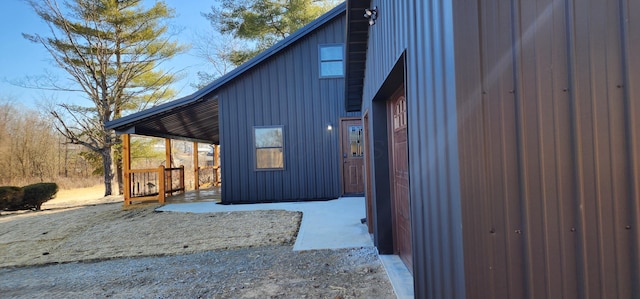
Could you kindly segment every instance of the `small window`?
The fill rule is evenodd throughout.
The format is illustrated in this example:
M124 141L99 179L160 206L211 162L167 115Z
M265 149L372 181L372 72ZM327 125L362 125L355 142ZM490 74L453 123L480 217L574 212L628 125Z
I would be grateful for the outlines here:
M350 157L364 157L364 151L362 139L363 139L363 127L360 125L356 126L349 126L348 129L350 152Z
M283 149L284 151L283 126L277 127L254 127L255 153L256 169L261 170L280 169L284 169L284 156Z
M344 74L344 62L343 64L344 57L343 44L336 44L332 45L321 45L319 49L320 65L320 78L335 77L342 77Z

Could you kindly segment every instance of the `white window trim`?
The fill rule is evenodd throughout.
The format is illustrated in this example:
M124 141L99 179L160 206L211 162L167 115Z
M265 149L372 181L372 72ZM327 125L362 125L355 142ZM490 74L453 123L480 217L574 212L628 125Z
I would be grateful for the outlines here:
M285 132L284 125L267 125L265 126L253 126L252 131L253 145L254 171L281 171L285 170L286 165L285 152L285 138L284 136ZM283 161L282 162L283 166L278 168L259 168L257 161L257 150L261 148L281 148L283 157ZM282 135L282 147L262 147L258 148L256 142L256 136L255 131L257 129L268 129L271 128L280 128Z
M345 48L344 44L340 43L330 43L328 44L319 44L318 47L318 68L319 76L321 79L344 78L345 70ZM342 62L342 74L340 75L328 75L326 76L322 75L322 63L325 62L338 62L338 61ZM329 47L335 47L339 45L342 49L342 59L338 60L322 60L322 48Z

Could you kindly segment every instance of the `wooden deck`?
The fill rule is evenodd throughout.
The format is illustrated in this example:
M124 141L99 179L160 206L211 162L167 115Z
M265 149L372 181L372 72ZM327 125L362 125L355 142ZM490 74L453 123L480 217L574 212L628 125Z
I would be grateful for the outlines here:
M221 202L221 186L214 186L216 187L205 188L207 189L194 190L172 196L166 198L166 203L179 203L202 202Z

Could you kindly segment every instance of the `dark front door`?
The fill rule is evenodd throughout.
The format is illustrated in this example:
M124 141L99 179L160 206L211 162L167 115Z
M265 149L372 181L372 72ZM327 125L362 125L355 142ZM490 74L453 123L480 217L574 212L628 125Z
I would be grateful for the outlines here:
M392 193L393 225L394 243L396 252L412 272L411 228L411 224L409 193L409 176L408 155L407 132L407 116L406 101L403 86L392 96L389 102L389 126L391 138L391 152L392 156L390 160L391 165Z
M364 170L364 158L363 127L360 119L346 119L341 121L342 150L343 168L343 186L344 194L360 194L364 193L364 178L363 174Z

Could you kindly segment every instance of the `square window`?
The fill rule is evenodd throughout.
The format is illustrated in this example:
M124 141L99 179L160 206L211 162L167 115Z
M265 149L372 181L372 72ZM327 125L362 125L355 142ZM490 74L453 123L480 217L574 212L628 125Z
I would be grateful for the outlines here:
M334 45L330 46L321 46L320 50L321 52L321 56L322 60L339 60L341 61L343 57L343 53L342 46L340 45Z
M321 63L321 76L324 77L328 77L343 76L343 66L342 62L326 61L328 62L325 62Z
M319 49L320 65L320 77L342 77L344 74L344 50L342 44L334 44L332 45L321 45Z
M284 167L283 159L283 155L282 148L256 148L256 169L280 169Z
M254 127L255 157L256 162L255 166L257 170L261 170L284 169L284 150L283 129L282 125L277 127Z

